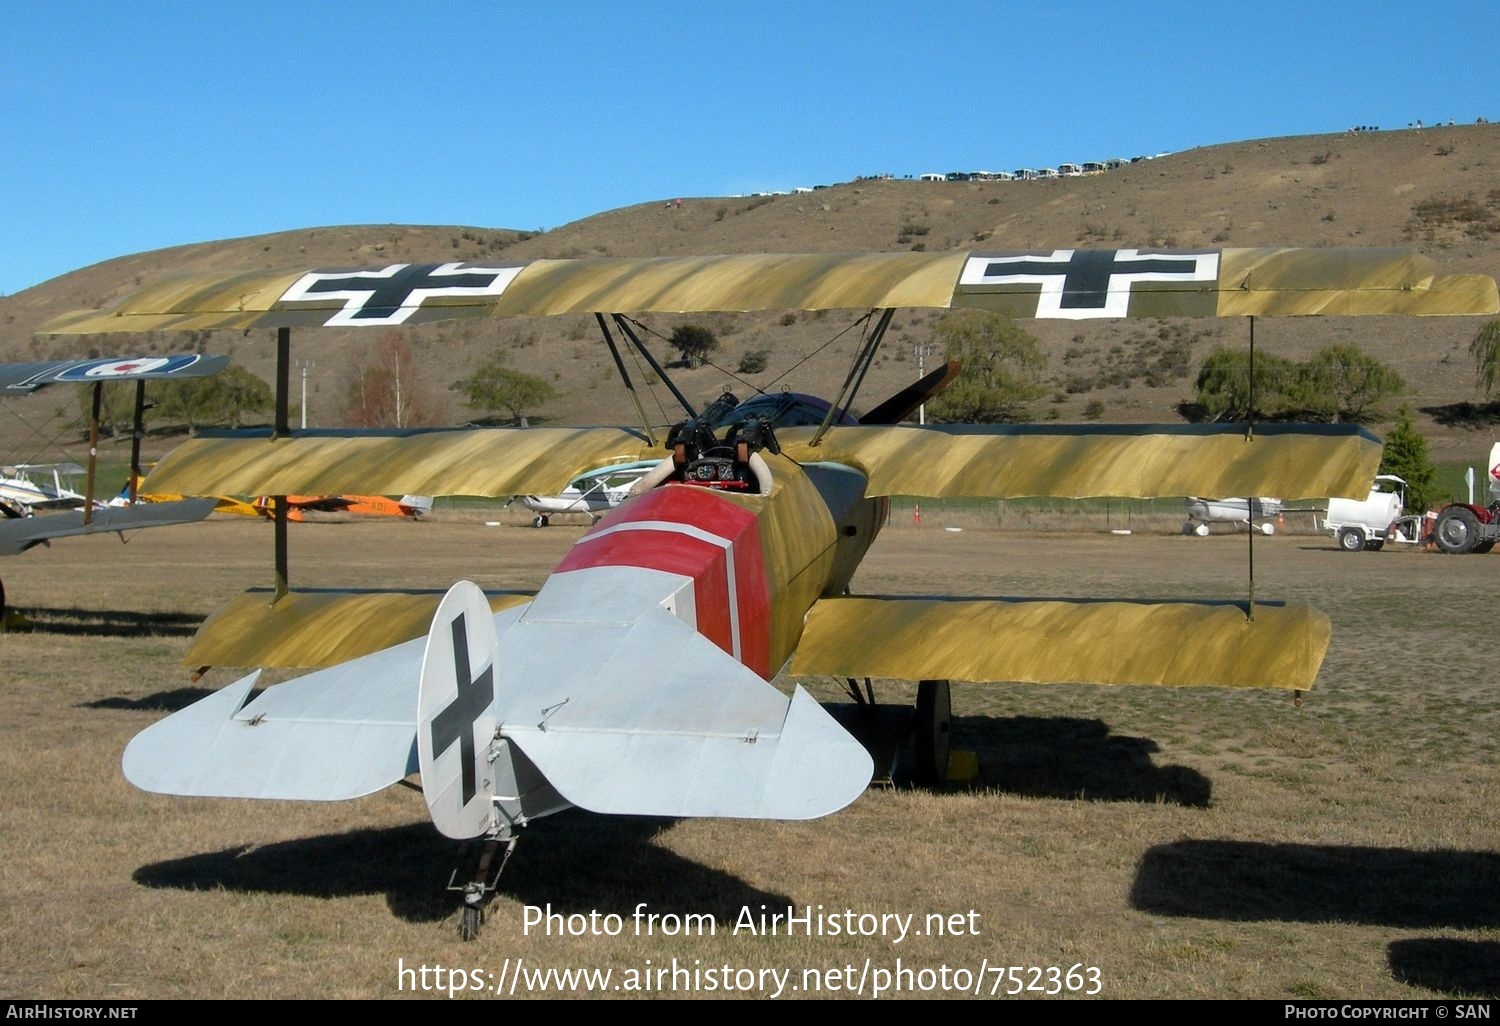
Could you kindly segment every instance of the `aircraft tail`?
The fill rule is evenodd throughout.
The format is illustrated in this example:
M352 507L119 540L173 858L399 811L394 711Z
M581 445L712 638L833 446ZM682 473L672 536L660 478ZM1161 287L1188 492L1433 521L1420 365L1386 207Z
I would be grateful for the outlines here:
M439 604L428 633L419 676L417 708L417 752L423 792L433 823L444 836L464 840L487 834L508 835L511 827L569 807L523 753L498 733L499 639L488 598L476 584L463 580L452 586Z
M452 586L437 608L426 643L419 681L417 718L418 752L423 792L433 822L446 837L473 838L491 830L493 783L489 750L496 733L495 697L498 639L483 591L466 580Z

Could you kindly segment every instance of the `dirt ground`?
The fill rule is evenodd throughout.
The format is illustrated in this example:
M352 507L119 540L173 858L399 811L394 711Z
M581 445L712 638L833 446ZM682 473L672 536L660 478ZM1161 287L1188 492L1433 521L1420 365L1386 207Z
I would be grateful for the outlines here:
M1336 631L1318 683L1298 708L1285 692L955 684L955 744L979 756L975 782L940 792L874 788L842 813L810 823L634 820L567 812L527 828L477 943L457 939L455 901L443 890L455 852L428 824L420 794L401 786L357 802L326 805L166 798L135 791L119 773L120 751L141 728L234 678L222 669L195 685L178 663L199 620L244 587L270 583L269 525L228 519L116 538L68 539L0 565L8 598L35 626L5 634L4 718L0 718L0 994L56 998L385 997L481 988L523 994L834 995L1088 994L1130 998L1412 998L1500 994L1500 687L1489 675L1500 656L1489 600L1500 556L1447 557L1404 549L1345 555L1321 535L1280 535L1254 543L1257 596L1313 602L1332 617ZM855 592L1071 597L1242 598L1246 587L1246 537L1004 530L952 527L929 515L920 529L901 521L883 534L855 579ZM580 529L483 525L484 514L449 514L431 522L292 524L294 585L442 587L463 576L490 587L537 587ZM766 936L758 917L790 908L810 925ZM551 970L609 970L610 980L531 976ZM904 697L910 688L876 682L880 697Z

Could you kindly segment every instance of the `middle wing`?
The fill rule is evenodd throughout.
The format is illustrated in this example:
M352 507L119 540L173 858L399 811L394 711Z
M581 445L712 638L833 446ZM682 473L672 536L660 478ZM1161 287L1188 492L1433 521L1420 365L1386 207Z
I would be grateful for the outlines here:
M778 433L786 453L801 462L823 460L846 463L867 473L867 495L1008 498L1042 496L1059 498L1248 495L1365 497L1379 465L1381 445L1373 435L1350 424L1258 424L1249 438L1242 425L944 425L921 427L834 427L815 449L810 444L813 428L792 428Z
M790 428L779 432L785 453L801 462L839 462L861 469L869 478L867 494L933 497L1143 497L1205 495L1252 495L1365 497L1379 463L1380 445L1373 436L1354 425L1260 425L1248 441L1242 425L971 425L836 427L814 449L811 428ZM618 428L528 428L348 435L315 434L272 441L264 437L199 438L185 443L160 463L145 483L149 490L190 494L332 494L356 488L383 494L480 495L554 494L587 470L609 464L665 457L636 433Z
M408 431L392 433L311 432L274 440L262 434L198 438L182 444L157 465L142 487L151 491L190 494L315 495L344 493L501 496L557 493L581 473L604 465L665 457L665 450L653 450L639 432L620 428L528 428L512 429Z

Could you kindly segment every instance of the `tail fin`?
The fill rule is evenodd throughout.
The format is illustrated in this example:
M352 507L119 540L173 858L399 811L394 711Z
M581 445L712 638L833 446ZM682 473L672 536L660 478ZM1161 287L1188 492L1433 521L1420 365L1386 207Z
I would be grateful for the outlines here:
M420 674L417 715L418 753L423 792L434 824L443 835L461 840L482 835L495 827L493 766L488 754L498 726L495 711L498 640L487 598L475 584L463 580L451 587L436 610L428 636Z

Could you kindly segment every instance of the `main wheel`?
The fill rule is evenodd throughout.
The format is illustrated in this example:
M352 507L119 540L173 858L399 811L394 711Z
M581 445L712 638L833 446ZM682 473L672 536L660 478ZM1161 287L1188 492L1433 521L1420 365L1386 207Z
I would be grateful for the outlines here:
M920 786L935 787L946 782L950 750L951 697L949 680L923 680L919 682L913 728L913 782Z
M1474 551L1479 543L1479 520L1472 511L1460 506L1446 508L1438 518L1433 530L1433 538L1440 552L1451 554L1466 554Z
M1257 529L1265 536L1273 536L1276 528L1274 523L1267 521L1258 525Z
M532 524L534 528L542 528L548 526L548 518L541 514L537 514L533 519Z
M1345 527L1339 530L1337 537L1337 543L1342 550L1348 552L1357 552L1363 550L1365 546L1365 535L1359 528Z

